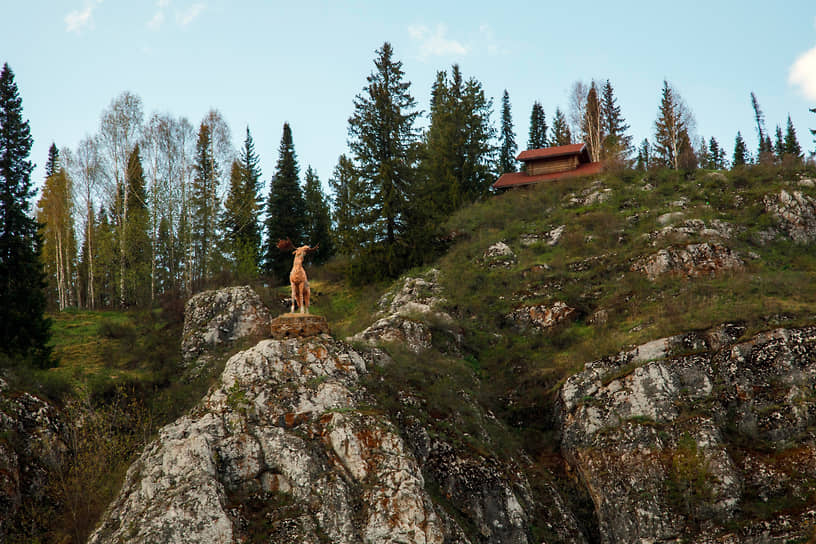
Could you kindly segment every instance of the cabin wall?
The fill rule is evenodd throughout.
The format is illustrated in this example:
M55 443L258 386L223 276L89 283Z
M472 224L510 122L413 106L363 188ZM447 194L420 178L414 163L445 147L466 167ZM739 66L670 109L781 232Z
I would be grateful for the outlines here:
M575 169L578 165L578 155L562 157L559 158L531 161L526 164L525 169L528 175L536 175L563 172Z

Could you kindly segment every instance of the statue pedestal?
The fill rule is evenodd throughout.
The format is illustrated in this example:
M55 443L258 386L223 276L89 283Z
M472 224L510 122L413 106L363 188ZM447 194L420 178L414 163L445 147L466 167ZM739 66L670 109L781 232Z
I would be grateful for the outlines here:
M324 317L310 314L287 313L279 316L271 321L270 332L271 337L277 339L282 339L315 336L324 333L329 333L328 323Z

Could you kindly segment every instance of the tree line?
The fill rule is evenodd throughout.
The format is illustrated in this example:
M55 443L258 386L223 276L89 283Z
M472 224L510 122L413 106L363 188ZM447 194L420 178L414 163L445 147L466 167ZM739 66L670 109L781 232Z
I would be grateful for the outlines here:
M498 174L517 170L517 143L508 90L501 98L498 129L493 122L493 100L485 95L483 83L462 73L458 65L438 71L430 91L429 112L420 111L402 67L387 41L375 52L374 67L354 102L348 122L348 152L340 156L328 182L332 195L324 194L321 180L309 165L301 176L291 125L284 122L277 160L267 194L261 195L262 175L249 126L239 151L232 148L230 128L218 110L208 111L196 128L186 119L156 112L145 119L141 98L127 91L115 98L101 114L97 133L86 137L73 149L50 148L45 170L46 179L36 210L47 282L47 300L60 309L73 306L89 308L148 306L164 295L187 296L207 285L260 278L283 283L291 260L274 247L279 237L321 246L313 258L320 263L339 252L349 279L360 283L395 276L404 269L431 260L446 244L443 220L461 206L485 197ZM750 154L739 131L730 162L717 139L696 138L695 116L674 87L664 80L652 140L644 139L637 150L609 79L574 83L566 110L556 106L549 125L542 103L535 101L530 114L527 149L585 142L592 159L627 168L721 169L749 164L805 160L790 117L785 128L769 133L756 96L750 93L760 148ZM416 122L425 115L428 127L420 131Z

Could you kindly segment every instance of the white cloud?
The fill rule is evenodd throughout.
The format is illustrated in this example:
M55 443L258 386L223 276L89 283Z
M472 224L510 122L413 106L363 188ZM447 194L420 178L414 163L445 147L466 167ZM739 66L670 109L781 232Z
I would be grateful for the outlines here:
M789 84L799 87L801 92L807 99L816 100L816 46L798 57L790 68L788 80Z
M181 12L177 12L176 17L177 22L180 26L185 27L187 26L203 12L206 7L206 4L198 2Z
M162 25L165 19L164 11L158 10L154 15L150 21L148 21L147 26L152 30L158 30Z
M431 56L463 56L467 54L469 50L467 46L460 42L446 37L447 27L439 23L433 31L425 25L412 25L408 27L409 36L420 43L420 58L425 59Z
M83 10L73 10L64 17L64 21L66 25L66 31L78 34L85 28L93 28L92 14L97 5L102 3L102 0L86 0Z

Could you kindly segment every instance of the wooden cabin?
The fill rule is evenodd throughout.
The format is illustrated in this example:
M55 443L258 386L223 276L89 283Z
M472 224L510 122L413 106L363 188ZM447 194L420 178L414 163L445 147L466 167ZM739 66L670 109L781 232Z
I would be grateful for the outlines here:
M531 185L541 182L573 177L592 175L600 173L602 164L598 162L591 162L586 144L581 143L522 151L516 159L523 162L524 166L521 172L505 173L491 186L495 189L506 189Z

